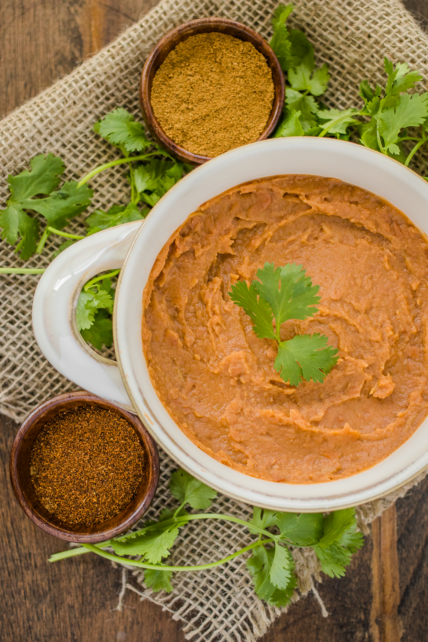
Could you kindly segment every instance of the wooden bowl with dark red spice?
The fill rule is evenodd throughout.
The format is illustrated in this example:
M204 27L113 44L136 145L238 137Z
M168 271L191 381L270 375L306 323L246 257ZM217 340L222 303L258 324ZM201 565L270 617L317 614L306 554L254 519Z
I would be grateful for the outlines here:
M159 460L157 446L137 416L86 392L76 392L58 396L41 405L29 415L20 428L13 443L10 458L10 476L15 496L27 516L42 530L63 540L85 543L94 543L108 540L129 529L145 513L153 498L159 478Z
M143 67L140 83L140 102L144 119L149 130L161 146L183 161L196 165L202 164L222 151L210 155L188 149L168 134L155 113L152 98L152 88L157 73L164 63L174 49L174 56L190 38L204 34L223 34L245 43L245 47L237 45L236 56L229 50L229 59L224 61L224 68L237 72L236 86L245 88L253 82L254 86L250 88L237 119L229 118L230 131L236 130L241 112L244 120L250 113L249 102L253 100L253 106L257 109L257 101L263 100L263 89L258 86L257 73L263 71L257 65L257 61L253 60L254 65L247 78L239 74L240 54L244 56L252 52L253 58L263 56L267 73L271 73L272 98L262 125L257 131L257 135L242 143L237 142L223 151L248 143L266 139L273 132L279 121L283 108L285 91L284 76L278 59L269 45L256 31L238 22L222 18L201 18L186 23L177 27L165 35L152 50ZM195 88L195 81L203 94L208 85L208 76L218 77L222 67L215 67L222 52L218 50L214 51L216 43L206 43L211 58L208 65L193 69L187 66L186 55L192 63L191 52L182 50L184 58L184 74L191 87ZM176 108L186 110L186 87L178 97ZM167 86L171 75L169 70L162 81L166 97L171 94ZM207 104L215 100L216 92L211 93L207 92ZM227 111L231 110L233 105L226 100L221 107ZM177 109L165 107L165 114L174 115ZM214 130L214 122L207 117L206 126ZM200 47L204 44L199 41L195 46L195 51L200 53ZM223 131L219 126L217 135L222 135ZM248 123L242 123L243 131ZM197 121L191 117L191 124ZM186 127L192 127L188 122ZM254 46L249 49L248 44ZM224 131L229 131L225 126ZM259 77L263 80L263 74Z

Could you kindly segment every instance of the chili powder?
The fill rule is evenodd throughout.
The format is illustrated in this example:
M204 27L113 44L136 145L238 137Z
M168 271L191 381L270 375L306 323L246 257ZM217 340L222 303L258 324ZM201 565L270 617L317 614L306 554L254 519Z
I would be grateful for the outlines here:
M43 506L55 519L70 526L90 526L114 517L130 504L140 485L144 472L144 452L138 436L125 418L111 410L92 405L79 407L62 412L47 422L36 438L32 449L30 461L30 472L36 495Z

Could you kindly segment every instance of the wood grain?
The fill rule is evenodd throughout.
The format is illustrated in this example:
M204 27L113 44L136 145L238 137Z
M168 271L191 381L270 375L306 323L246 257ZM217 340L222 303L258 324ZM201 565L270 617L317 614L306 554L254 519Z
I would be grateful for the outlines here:
M136 594L127 592L123 612L115 611L120 589L120 573L103 560L88 555L51 565L46 561L50 554L64 548L61 542L41 532L27 519L14 500L8 478L8 456L17 426L5 418L0 418L0 595L2 606L0 613L0 639L5 642L185 642L180 624L172 619L170 614L149 601L140 602ZM262 642L408 642L423 642L428 639L428 542L428 478L374 524L373 539L367 539L364 547L354 558L345 578L338 580L327 579L317 588L331 616L323 619L319 605L312 595L292 606L288 613L279 618L263 638ZM0 87L0 116L6 114L69 72L86 57L106 44L155 4L156 0L0 0ZM428 0L407 0L406 4L424 27L428 29Z

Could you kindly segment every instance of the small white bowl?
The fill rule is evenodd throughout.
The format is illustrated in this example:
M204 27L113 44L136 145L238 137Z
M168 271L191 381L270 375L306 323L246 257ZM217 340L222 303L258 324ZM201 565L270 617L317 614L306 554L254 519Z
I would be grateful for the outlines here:
M40 348L51 363L68 378L90 392L136 411L159 445L180 465L196 477L223 493L246 503L283 511L314 512L331 510L359 504L384 495L406 483L428 466L428 420L394 453L368 470L347 478L325 483L299 485L265 481L242 474L218 462L202 451L187 438L163 407L152 386L144 357L141 336L142 294L156 257L170 236L202 203L238 184L263 177L282 174L309 174L337 178L365 189L384 198L406 214L423 232L428 233L428 184L417 174L390 158L359 145L333 139L295 137L267 140L233 150L197 168L170 190L151 211L144 223L132 223L107 230L82 240L59 255L42 276L35 295L33 311L33 326ZM114 320L115 346L118 363L100 358L84 344L75 326L75 307L81 286L97 272L123 266L115 299Z

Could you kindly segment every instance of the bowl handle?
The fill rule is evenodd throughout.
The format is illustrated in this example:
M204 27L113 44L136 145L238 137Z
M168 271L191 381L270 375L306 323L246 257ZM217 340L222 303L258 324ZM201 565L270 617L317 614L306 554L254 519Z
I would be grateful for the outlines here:
M127 253L142 222L136 221L99 232L74 244L62 252L48 267L38 283L33 302L33 328L38 345L46 358L59 372L82 388L114 403L135 413L125 388L117 363L99 355L85 343L76 326L76 306L81 289L88 280L102 272L122 267Z

